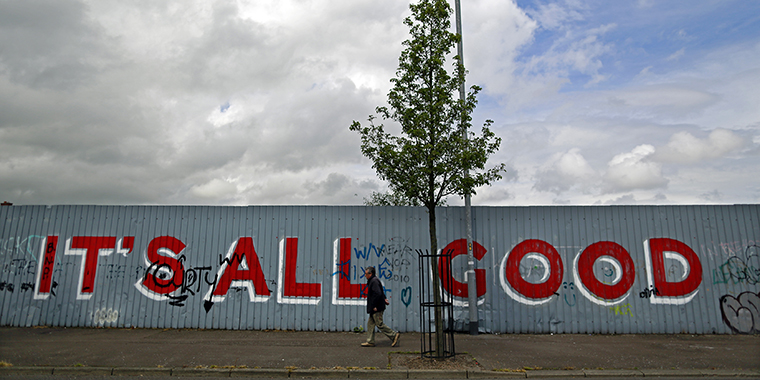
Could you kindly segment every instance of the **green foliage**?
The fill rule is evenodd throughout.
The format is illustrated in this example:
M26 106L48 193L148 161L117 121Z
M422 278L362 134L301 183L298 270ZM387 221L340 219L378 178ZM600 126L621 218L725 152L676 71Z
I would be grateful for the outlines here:
M474 194L474 188L488 184L501 178L500 172L504 169L503 164L489 169L485 168L488 156L497 151L501 141L488 128L492 122L488 120L483 127L479 136L466 137L463 132L471 128L471 114L477 103L476 96L480 88L473 85L464 100L458 99L459 87L465 80L466 71L455 56L451 71L446 69L446 61L460 37L449 31L451 10L446 0L423 0L410 6L413 15L404 21L410 29L411 38L403 43L405 47L399 59L399 66L387 99L390 107L377 107L376 112L384 119L398 123L401 127L401 135L395 136L387 132L382 124L375 125L375 116L369 115L369 125L364 126L355 120L349 129L361 135L363 154L373 161L373 167L381 179L388 181L391 191L405 199L417 201L431 210L438 206L443 198L450 195Z
M385 193L373 192L369 198L364 198L364 204L367 206L421 206L421 203L416 199L412 199L406 198L401 194L390 191Z
M384 193L378 192L373 192L369 198L363 198L364 205L369 206L409 206L418 207L423 205L416 199L405 198L403 194L397 193L390 191ZM438 205L443 207L448 206L446 199L442 199Z

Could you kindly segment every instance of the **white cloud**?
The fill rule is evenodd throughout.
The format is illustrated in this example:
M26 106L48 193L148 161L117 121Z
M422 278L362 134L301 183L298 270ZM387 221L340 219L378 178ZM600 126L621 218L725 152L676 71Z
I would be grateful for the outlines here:
M682 57L685 53L685 48L682 48L672 54L666 58L666 61L673 61L677 60Z
M534 32L538 27L537 23L529 17L513 1L491 0L462 1L464 61L467 68L470 72L467 83L476 84L483 87L485 94L501 97L513 87L516 79L513 73L518 67L518 63L514 61L519 54L519 50L532 41ZM386 81L390 78L382 78Z
M630 152L617 155L610 160L607 171L604 176L605 184L605 192L610 193L628 191L638 189L651 189L664 187L668 184L668 180L663 177L661 169L661 164L653 162L649 159L655 152L655 148L650 145L639 145Z
M613 44L606 43L601 37L615 28L616 24L608 24L595 28L582 31L567 31L563 37L556 40L548 51L540 55L533 56L525 65L523 69L523 74L545 76L550 73L562 78L567 78L573 72L578 72L591 78L584 84L588 85L598 83L607 78L600 71L603 66L601 57L614 51Z
M570 23L583 19L582 14L571 4L564 4L554 3L544 4L540 3L535 11L529 11L529 15L537 21L542 28L551 29L564 29Z
M538 171L534 188L541 191L550 191L559 194L575 186L579 186L583 189L589 189L595 181L596 173L591 167L577 148L573 148L566 152L553 155L543 169Z
M614 107L614 110L636 117L645 118L667 117L669 119L679 117L696 115L706 108L715 104L719 101L720 97L707 91L674 84L657 84L617 91L609 94L608 105Z
M731 153L735 153L746 145L747 141L732 131L724 129L714 129L706 139L700 139L685 131L679 132L673 135L667 145L658 149L653 159L662 162L691 164L706 160L722 157Z

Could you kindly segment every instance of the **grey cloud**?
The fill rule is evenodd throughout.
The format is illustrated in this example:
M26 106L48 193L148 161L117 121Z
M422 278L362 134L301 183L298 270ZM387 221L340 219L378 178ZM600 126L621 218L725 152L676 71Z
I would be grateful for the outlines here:
M276 99L265 109L266 115L262 115L252 127L259 131L259 138L251 141L252 149L248 158L249 162L267 163L285 170L298 170L346 160L357 161L361 157L358 147L359 142L358 137L348 130L354 116L363 118L372 108L369 91L356 89L351 82L343 80L336 83L337 87L332 89L318 88L310 90L296 98Z
M325 179L317 182L311 181L304 182L305 195L317 201L316 204L323 204L327 203L334 204L362 204L364 198L368 196L372 191L376 191L379 187L376 181L357 180L340 173L329 173Z
M719 191L717 189L712 191L703 193L699 197L704 200L710 202L719 202L723 200L723 194Z
M340 192L349 184L350 180L346 176L336 173L330 173L325 180L320 182L314 183L307 183L306 187L308 191L318 193L322 195L332 195Z
M616 198L615 199L604 202L604 204L611 205L624 205L637 204L637 202L633 194L627 194Z
M488 187L480 189L477 189L477 194L472 197L472 203L476 205L481 204L499 204L514 199L515 197L514 193L508 189L501 186L497 186L495 187ZM463 204L463 201L459 199L453 199L447 203L451 205Z
M172 192L172 183L139 170L117 165L107 165L95 166L79 162L65 162L61 165L51 165L45 160L30 160L19 164L10 171L4 165L0 165L0 194L16 200L18 204L152 204L164 202L164 197Z
M602 202L598 202L598 204L609 205L625 205L648 204L665 204L669 202L667 196L662 193L657 193L648 198L639 199L633 194L628 194L622 195L616 198Z
M0 70L5 71L13 82L27 85L33 88L48 88L67 90L87 85L112 57L108 48L108 43L100 37L101 29L87 17L87 7L80 2L67 0L57 1L34 0L36 1L3 1L0 5Z

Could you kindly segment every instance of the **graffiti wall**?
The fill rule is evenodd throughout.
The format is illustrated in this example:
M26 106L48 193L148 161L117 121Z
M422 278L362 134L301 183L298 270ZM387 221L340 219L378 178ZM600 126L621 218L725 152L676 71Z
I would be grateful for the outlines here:
M375 266L391 302L384 319L399 331L419 331L419 284L417 251L429 249L427 216L423 207L254 206L244 207L156 206L1 206L0 211L0 326L57 326L242 329L285 329L347 332L366 324L364 267ZM480 329L490 333L760 333L760 205L724 206L473 207L474 255ZM454 298L456 328L468 331L465 224L463 207L447 207L438 210L438 242L452 257L439 262L439 271L453 273L454 283L443 290Z

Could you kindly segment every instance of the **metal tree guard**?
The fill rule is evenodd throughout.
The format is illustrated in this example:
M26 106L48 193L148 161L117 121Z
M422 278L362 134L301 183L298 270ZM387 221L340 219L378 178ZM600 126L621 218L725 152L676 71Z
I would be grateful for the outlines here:
M440 270L441 264L450 265L452 249L443 254L430 254L426 251L417 250L419 258L420 300L420 314L421 322L420 326L421 336L421 356L425 358L447 358L455 356L454 337L453 296L443 289L450 289L453 282L452 270ZM434 268L439 272L439 287L440 299L437 304L433 295L435 291ZM435 315L439 310L442 317L443 331L436 331Z

